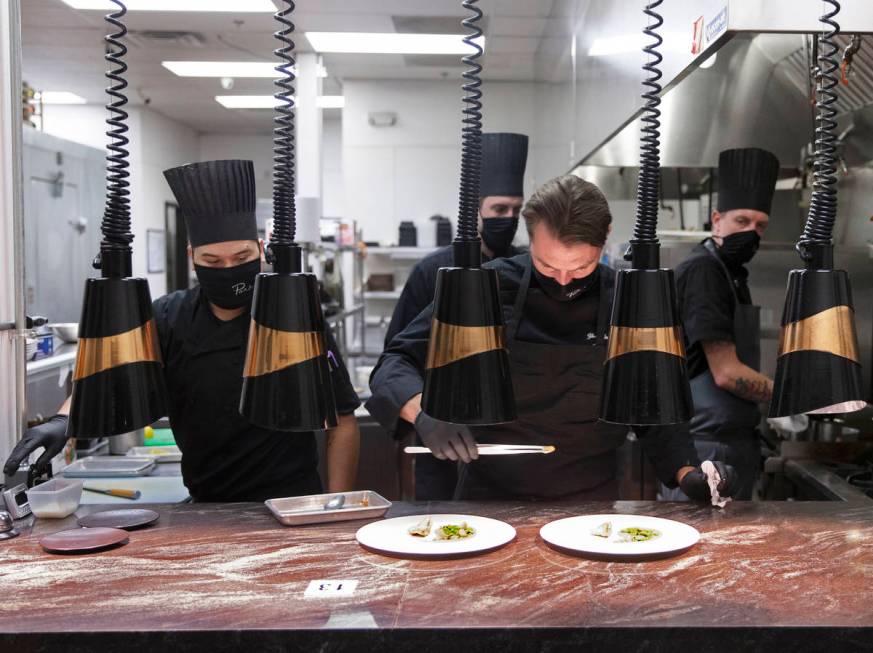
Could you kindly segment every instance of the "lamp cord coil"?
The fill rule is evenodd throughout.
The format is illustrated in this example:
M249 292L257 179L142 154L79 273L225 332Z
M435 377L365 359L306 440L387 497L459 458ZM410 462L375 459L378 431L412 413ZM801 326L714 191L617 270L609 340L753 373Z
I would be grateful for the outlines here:
M110 66L105 75L110 82L106 92L111 98L105 106L110 115L106 120L109 130L105 133L109 139L107 150L106 202L101 228L102 235L101 250L116 250L129 253L133 236L131 232L129 188L129 151L125 148L129 144L127 120L129 114L123 109L129 100L123 91L129 86L124 76L128 68L123 58L127 53L127 48L121 40L129 32L122 20L128 10L120 0L111 0L119 9L105 16L105 21L118 30L105 36L106 50L104 58Z
M273 212L274 220L271 244L282 245L293 245L296 235L295 178L295 152L293 83L295 78L292 68L296 62L292 55L295 45L290 36L296 28L290 18L296 4L291 0L282 0L286 5L285 9L277 12L273 17L284 26L280 31L274 32L274 37L284 45L273 52L283 61L275 70L284 76L274 81L275 86L280 89L274 95L277 101L274 134L273 163Z
M836 72L839 67L837 60L838 48L834 39L840 31L839 25L834 19L841 9L837 0L822 0L833 8L819 18L822 23L830 27L830 31L824 31L819 41L819 74L817 91L813 190L807 220L797 248L803 258L808 258L810 245L829 246L832 242L832 234L837 212L836 137L835 130L837 126L835 105L837 98L836 88L838 83Z
M643 125L642 129L636 212L636 221L633 234L635 242L652 243L657 241L656 233L660 192L660 105L661 79L662 75L659 65L663 59L658 49L664 40L656 31L663 23L663 18L655 10L664 0L651 0L643 12L653 20L643 31L645 35L654 39L642 49L648 58L642 69L650 74L643 84L649 89L642 94L644 102L644 113L641 119Z
M477 61L483 55L483 49L477 41L484 33L478 23L484 14L476 5L477 0L463 0L462 6L473 13L462 21L462 25L470 31L462 41L476 51L462 58L462 62L468 67L462 75L466 82L462 87L465 93L463 114L461 171L460 180L458 226L455 242L479 242L478 225L479 197L482 151L482 104L481 77L482 65Z

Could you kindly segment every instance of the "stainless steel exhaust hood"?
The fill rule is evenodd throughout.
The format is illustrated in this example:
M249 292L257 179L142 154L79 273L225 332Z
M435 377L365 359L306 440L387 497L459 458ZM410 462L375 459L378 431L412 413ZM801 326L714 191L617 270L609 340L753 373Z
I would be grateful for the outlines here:
M688 33L688 50L684 55L675 51L663 82L665 88L662 124L662 165L672 167L709 167L717 165L718 151L729 147L760 146L775 152L785 167L800 167L813 132L810 77L812 35L819 31L820 2L789 0L734 0L718 3L704 2L671 20L665 15L665 31L669 34L672 26ZM840 85L840 122L846 165L863 165L873 161L873 36L863 36L861 49L855 56L848 86ZM599 105L599 123L620 121L621 110L625 110L624 119L607 138L583 151L580 162L587 165L638 166L639 104L627 105L611 107L607 116ZM849 44L851 34L873 34L873 15L869 0L843 0L840 17L842 46ZM641 23L629 15L612 17L623 24L592 25L590 11L583 28L602 35L627 33L628 25ZM593 60L591 48L579 63L581 87L585 89L587 73L603 68L604 62ZM627 71L615 83L630 84ZM691 15L705 9L698 19Z

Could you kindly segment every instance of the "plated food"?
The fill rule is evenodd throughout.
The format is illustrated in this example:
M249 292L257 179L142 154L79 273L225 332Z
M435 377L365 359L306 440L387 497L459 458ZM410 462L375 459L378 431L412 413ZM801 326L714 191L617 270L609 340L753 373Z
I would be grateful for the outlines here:
M700 533L691 526L677 521L643 515L602 514L580 516L557 520L543 526L539 533L545 542L561 552L600 560L635 561L651 560L676 555L688 550L700 540Z
M447 523L441 524L434 528L431 516L427 516L408 529L409 535L416 538L424 539L428 541L444 541L463 540L471 537L475 534L476 530L465 521L458 523Z
M471 515L447 514L432 514L401 517L370 523L360 529L356 536L359 543L368 550L393 556L417 558L463 557L494 550L512 541L516 534L514 527L499 520Z
M635 542L643 542L652 540L662 536L659 530L634 526L627 526L617 531L617 536L613 541L622 543ZM612 536L613 530L612 522L606 521L591 531L591 535L607 540Z

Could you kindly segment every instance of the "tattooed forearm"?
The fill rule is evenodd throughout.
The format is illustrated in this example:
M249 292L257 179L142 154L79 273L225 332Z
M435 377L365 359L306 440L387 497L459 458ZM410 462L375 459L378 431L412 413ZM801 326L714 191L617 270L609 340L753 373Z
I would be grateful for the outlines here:
M748 400L763 403L770 401L772 394L772 382L768 379L763 379L759 380L743 377L736 377L734 380L733 394Z

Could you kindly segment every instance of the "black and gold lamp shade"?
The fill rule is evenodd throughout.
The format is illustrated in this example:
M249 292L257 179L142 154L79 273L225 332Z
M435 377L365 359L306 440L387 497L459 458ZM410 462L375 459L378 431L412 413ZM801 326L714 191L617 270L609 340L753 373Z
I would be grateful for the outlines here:
M86 281L77 355L73 377L73 386L68 434L74 437L97 437L121 434L146 426L167 414L168 401L163 374L162 360L147 280L135 278L93 278Z
M324 335L325 325L320 303L316 276L304 273L262 273L256 277L251 324L240 404L240 413L255 425L271 430L292 431L310 431L337 426L337 416Z
M687 374L683 335L680 327L673 271L668 269L629 269L620 271L617 276L607 355L605 360L601 401L601 419L607 422L634 425L663 425L684 422L691 418L693 407Z
M770 418L813 412L818 413L841 413L859 410L867 404L863 398L861 369L849 278L845 271L826 269L794 270L790 273L785 307L783 314L773 398L770 405Z
M434 312L428 350L422 405L423 412L436 419L454 423L476 425L503 423L516 419L516 414L503 321L498 292L497 272L488 269L455 267L440 269L437 277Z

